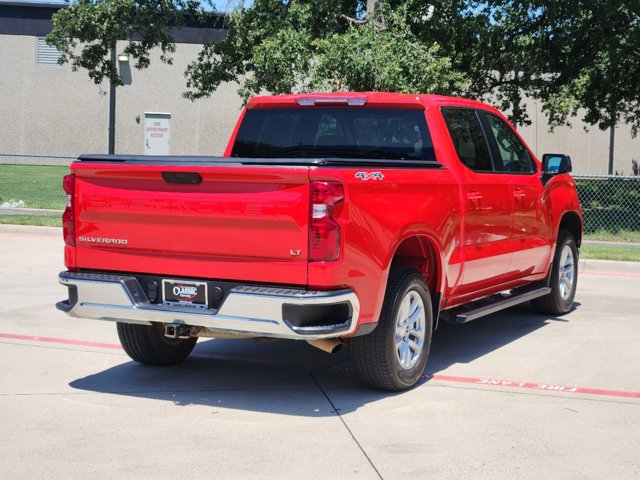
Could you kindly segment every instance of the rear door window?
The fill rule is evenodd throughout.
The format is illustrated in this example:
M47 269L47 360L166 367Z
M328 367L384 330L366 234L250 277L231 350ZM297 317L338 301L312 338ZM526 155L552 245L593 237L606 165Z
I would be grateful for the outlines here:
M489 148L485 139L481 124L475 110L463 108L443 108L442 113L446 122L451 138L459 158L467 167L475 171L479 171L488 172L493 171L493 166Z
M329 108L321 107L247 110L240 126L232 152L232 157L260 158L264 157L279 158L316 158L321 157L375 159L435 160L433 145L423 110L344 107Z

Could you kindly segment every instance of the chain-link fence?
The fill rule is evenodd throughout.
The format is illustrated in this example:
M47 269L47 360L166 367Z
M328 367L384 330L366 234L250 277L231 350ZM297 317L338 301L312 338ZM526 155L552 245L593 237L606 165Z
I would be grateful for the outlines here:
M55 217L60 217L60 212L64 209L66 200L62 187L62 177L69 172L68 166L76 157L57 155L31 155L4 153L0 153L0 222L5 223L16 221L20 217L48 216ZM54 222L46 224L57 224Z
M640 176L574 175L580 200L585 218L585 235L590 236L599 235L606 239L610 236L614 236L616 240L634 240L640 238Z
M22 215L31 216L40 214L59 216L65 205L65 196L62 189L62 177L68 173L68 165L76 157L48 155L21 155L0 153L0 218L6 221L8 215ZM574 175L585 218L585 233L593 238L623 241L640 241L640 176L612 176Z

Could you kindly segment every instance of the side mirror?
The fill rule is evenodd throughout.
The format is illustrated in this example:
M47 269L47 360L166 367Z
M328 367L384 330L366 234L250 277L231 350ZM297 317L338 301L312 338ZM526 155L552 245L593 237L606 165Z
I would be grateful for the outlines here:
M569 156L564 154L544 154L542 158L542 169L544 174L548 176L567 173L571 172L572 170L571 160Z

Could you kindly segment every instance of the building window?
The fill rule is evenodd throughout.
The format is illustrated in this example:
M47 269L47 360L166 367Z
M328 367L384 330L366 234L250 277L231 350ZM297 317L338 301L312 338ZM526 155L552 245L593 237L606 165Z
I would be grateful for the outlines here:
M36 52L36 62L38 65L49 66L59 66L58 60L61 56L60 52L56 48L52 46L47 45L45 41L45 37L37 37Z

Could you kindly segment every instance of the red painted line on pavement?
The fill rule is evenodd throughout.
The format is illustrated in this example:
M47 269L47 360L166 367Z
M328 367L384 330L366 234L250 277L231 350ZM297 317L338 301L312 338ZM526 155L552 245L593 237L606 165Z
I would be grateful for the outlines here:
M563 385L483 378L464 377L436 374L426 375L425 378L430 378L435 381L481 385L535 390L551 392L583 394L629 398L640 398L640 392L635 392L577 387ZM121 350L122 345L81 340L37 336L5 333L0 333L0 338L18 340L70 345ZM224 355L202 353L195 356L229 360L238 359L247 360L244 357L240 358ZM276 362L271 362L255 359L254 363L276 364Z
M582 271L584 272L579 272L579 274L599 276L617 277L640 278L640 274L630 273L622 273L604 272Z
M537 390L551 392L572 393L631 398L640 398L640 392L633 392L602 389L587 388L553 384L524 382L520 381L512 381L496 379L464 377L434 374L432 379L437 381L483 385Z
M97 342L80 340L46 337L5 333L0 333L0 338L29 341L34 341L46 343L62 344L71 345L91 347L122 350L121 345L115 344Z

